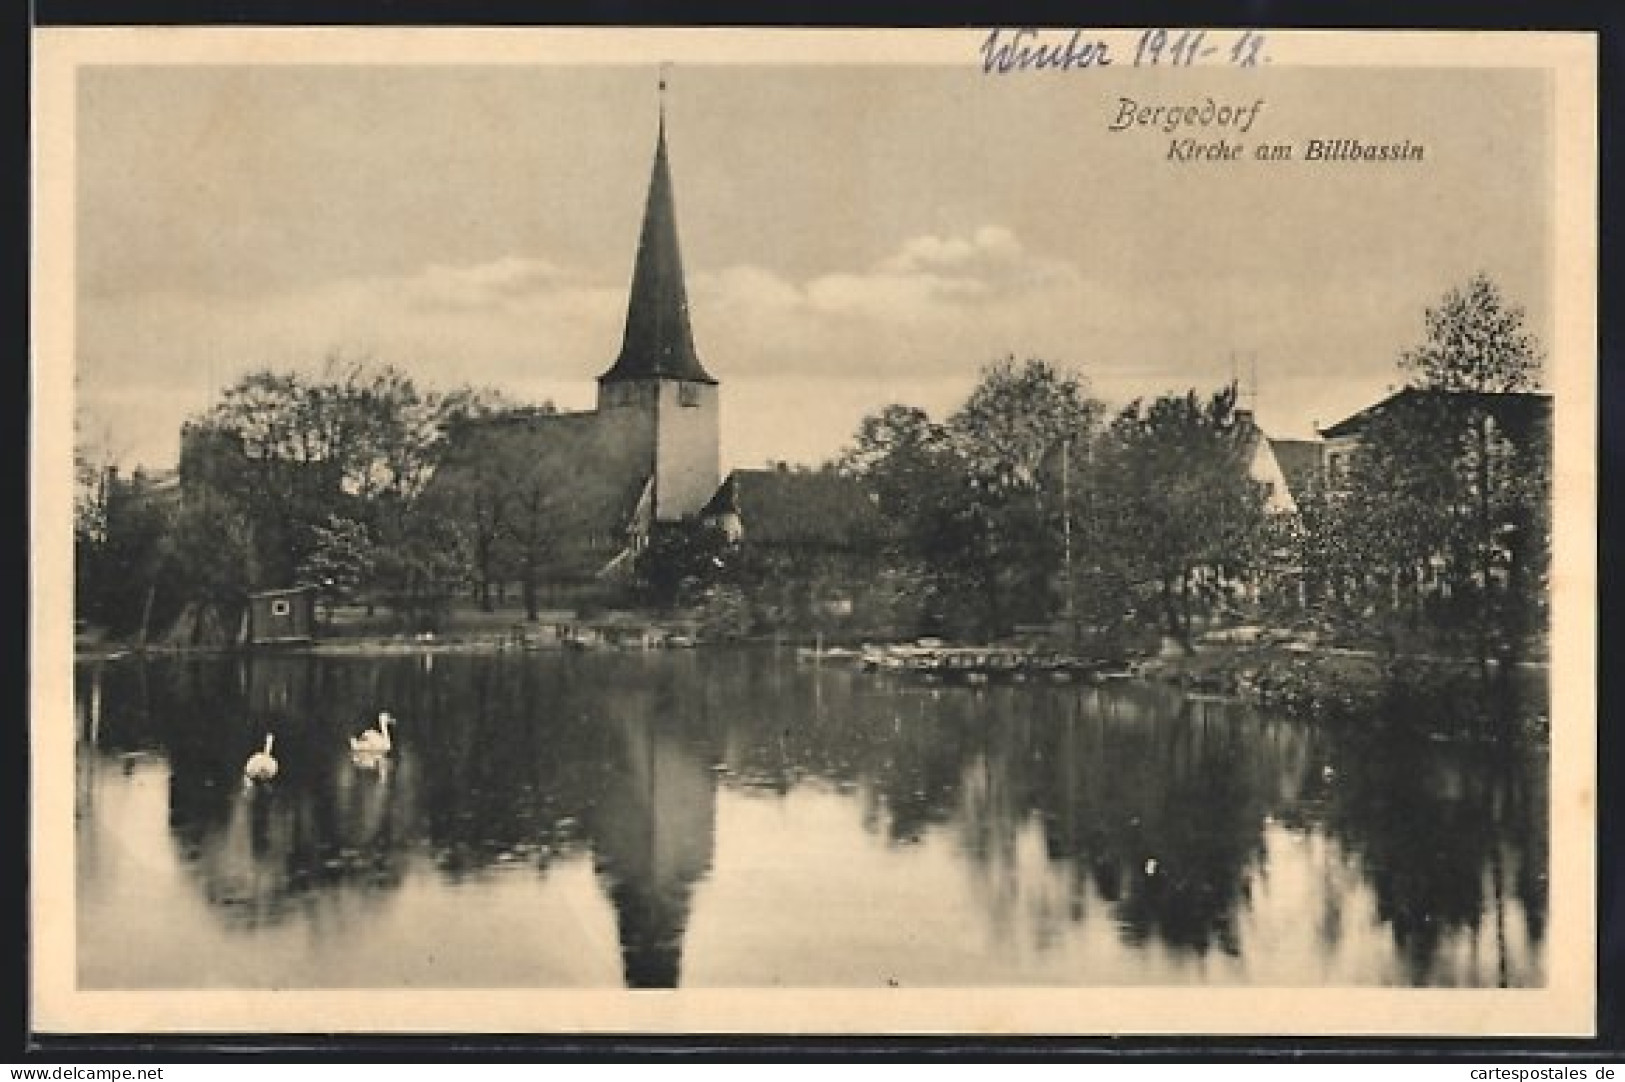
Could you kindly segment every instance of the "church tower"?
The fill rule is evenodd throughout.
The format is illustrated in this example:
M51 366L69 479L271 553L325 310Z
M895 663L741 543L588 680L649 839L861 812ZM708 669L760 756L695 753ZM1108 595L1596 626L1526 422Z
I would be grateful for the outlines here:
M614 364L598 378L598 411L611 423L637 433L650 447L653 484L653 514L656 522L672 522L697 514L716 491L720 481L718 384L700 364L693 341L678 240L673 193L665 139L664 82L662 78L659 125L651 179L631 282L622 350Z

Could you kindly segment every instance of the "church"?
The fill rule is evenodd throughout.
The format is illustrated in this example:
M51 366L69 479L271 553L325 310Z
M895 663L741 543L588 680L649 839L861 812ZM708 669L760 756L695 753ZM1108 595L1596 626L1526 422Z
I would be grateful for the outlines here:
M618 356L597 379L596 409L582 413L516 408L466 422L453 435L452 448L435 481L461 501L460 518L495 546L499 528L509 549L498 580L543 584L554 600L573 600L580 589L624 577L655 529L697 518L715 524L736 544L756 534L781 545L801 517L785 508L830 506L832 486L848 518L875 515L872 503L853 481L811 471L735 470L725 482L720 474L720 385L701 362L694 342L679 241L663 105Z

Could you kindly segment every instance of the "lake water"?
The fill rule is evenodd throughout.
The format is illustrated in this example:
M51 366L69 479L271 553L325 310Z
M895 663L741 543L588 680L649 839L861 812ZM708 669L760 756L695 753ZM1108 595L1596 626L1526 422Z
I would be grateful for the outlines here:
M115 661L78 666L76 787L79 984L85 988L887 986L1196 984L1526 986L1545 982L1547 890L1546 759L1426 740L1403 743L1341 735L1144 685L947 688L799 662L783 651L705 648L677 652ZM380 766L354 763L347 742L383 708L398 718L393 752ZM245 789L242 765L272 731L280 776L270 788Z

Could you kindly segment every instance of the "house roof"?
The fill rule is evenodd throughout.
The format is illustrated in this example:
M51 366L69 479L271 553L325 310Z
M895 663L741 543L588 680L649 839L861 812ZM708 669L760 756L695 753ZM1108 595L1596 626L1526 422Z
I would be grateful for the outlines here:
M1283 439L1271 438L1269 442L1294 501L1300 499L1316 484L1322 470L1324 444L1317 440Z
M290 587L253 591L248 595L252 599L272 599L291 596L312 594L318 588L313 584L300 584Z
M745 540L756 543L809 545L841 547L865 543L878 537L886 526L872 498L857 480L827 471L795 471L787 469L744 469L732 471L702 513L707 519L733 512L739 516Z
M716 383L702 367L694 347L678 239L675 209L662 116L629 297L622 351L614 364L598 380L602 383L658 378Z
M1498 393L1463 391L1451 391L1406 387L1334 424L1319 431L1327 439L1358 435L1375 417L1403 403L1428 400L1470 402L1487 410L1501 426L1519 438L1528 434L1534 425L1549 423L1551 414L1551 395L1543 392L1508 392Z

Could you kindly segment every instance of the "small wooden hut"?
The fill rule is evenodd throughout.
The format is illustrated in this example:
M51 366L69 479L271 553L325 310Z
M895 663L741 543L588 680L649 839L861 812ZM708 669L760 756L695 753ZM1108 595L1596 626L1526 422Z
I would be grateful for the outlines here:
M247 642L251 646L272 646L305 644L314 640L316 629L316 589L312 586L297 586L285 589L261 591L250 595Z

